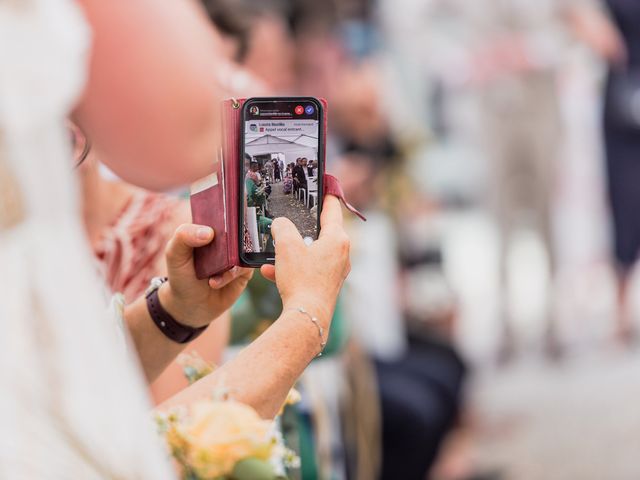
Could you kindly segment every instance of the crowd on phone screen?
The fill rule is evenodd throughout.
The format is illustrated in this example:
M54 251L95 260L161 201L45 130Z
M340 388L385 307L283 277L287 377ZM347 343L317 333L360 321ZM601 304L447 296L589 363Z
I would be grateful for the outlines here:
M311 210L312 206L308 196L313 193L310 189L309 181L317 187L318 179L313 173L317 173L317 162L309 161L303 157L298 158L285 167L284 162L277 158L261 162L248 156L245 160L248 166L244 182L246 206L250 209L248 215L254 215L254 208L257 227L257 232L263 240L255 237L252 242L252 251L258 252L273 248L272 239L270 229L275 215L284 212L274 212L269 207L269 199L272 193L272 184L282 183L282 194L289 195L296 199L290 205L298 205L299 208ZM258 250L254 249L257 245L261 246ZM297 219L291 218L295 223Z
M254 248L256 242L260 245L264 245L266 248L267 243L272 241L270 230L273 219L268 210L268 199L271 192L271 188L268 182L268 177L261 172L259 162L252 160L251 159L245 180L246 204L248 208L255 208L255 214L257 225L258 233L264 237L265 241L254 240ZM255 251L263 251L263 247L261 249Z

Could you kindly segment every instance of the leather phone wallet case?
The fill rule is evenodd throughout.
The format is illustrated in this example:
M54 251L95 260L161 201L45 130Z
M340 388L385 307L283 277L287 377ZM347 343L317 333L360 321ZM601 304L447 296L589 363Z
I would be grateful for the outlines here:
M193 223L210 226L216 231L213 241L207 245L194 250L194 262L197 278L202 279L225 272L235 266L244 266L240 259L239 222L239 194L239 183L240 167L242 107L246 99L229 99L222 102L222 129L221 149L213 165L213 173L191 185L191 204ZM345 207L365 221L365 217L346 201L341 187L337 179L331 175L324 173L325 158L321 158L318 163L323 175L323 195L335 195L344 203ZM323 142L326 142L327 110L327 102L320 98L324 111L324 131Z

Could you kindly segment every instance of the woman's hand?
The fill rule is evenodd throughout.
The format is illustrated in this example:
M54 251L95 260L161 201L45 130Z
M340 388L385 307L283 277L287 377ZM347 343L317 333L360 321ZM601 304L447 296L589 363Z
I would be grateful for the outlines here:
M281 407L290 389L319 350L318 329L310 322L301 321L300 313L284 311L276 322L235 357L208 376L198 381L163 404L162 409L187 404L198 398L209 398L212 390L223 384L233 395L234 399L253 406L263 418L273 418ZM295 227L288 219L278 218L272 224L272 233L276 241L276 265L262 265L262 272L265 277L276 281L285 309L302 307L321 322L324 330L328 329L338 293L350 269L349 254L349 241L342 225L342 214L339 202L335 197L327 196L324 202L321 220L322 228L319 239L310 246L306 245ZM255 375L255 371L262 371L263 375Z
M275 265L263 265L261 269L263 276L276 282L285 309L302 307L314 315L328 327L339 291L350 270L350 262L349 258L350 242L342 224L343 220L340 202L336 197L328 196L324 200L321 218L321 228L319 239L309 246L305 244L297 229L291 221L285 218L274 219L271 229L275 244L276 258Z
M230 308L245 288L254 270L235 267L221 275L202 280L196 278L193 260L193 248L207 245L213 240L214 232L210 227L188 224L182 224L177 230L167 246L165 254L169 281L160 288L159 295L160 301L165 309L180 323L194 327L198 327L206 325Z
M587 5L577 7L570 9L568 17L569 24L573 31L573 33L599 56L613 66L622 67L627 66L629 53L624 38L609 16L602 9L595 6L591 6Z

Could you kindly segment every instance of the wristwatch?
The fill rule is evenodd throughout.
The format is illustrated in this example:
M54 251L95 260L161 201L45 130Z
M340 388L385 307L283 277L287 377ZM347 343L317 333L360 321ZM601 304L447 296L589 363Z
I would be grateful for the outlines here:
M161 305L158 295L158 291L161 285L168 281L168 277L153 277L145 293L147 308L153 322L167 338L175 342L182 344L191 342L205 331L208 325L202 327L196 328L181 324L174 319Z

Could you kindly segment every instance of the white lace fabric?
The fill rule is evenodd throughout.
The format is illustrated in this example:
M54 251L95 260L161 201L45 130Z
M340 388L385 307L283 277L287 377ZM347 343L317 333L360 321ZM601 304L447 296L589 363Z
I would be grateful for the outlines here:
M70 0L0 0L0 181L0 380L0 479L170 479L174 475L149 420L150 407L141 373L125 354L112 319L108 316L100 282L93 270L91 256L80 222L78 190L72 168L71 148L64 122L85 81L90 34L76 4Z

